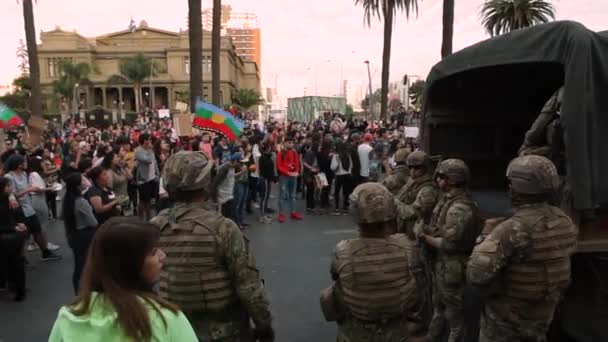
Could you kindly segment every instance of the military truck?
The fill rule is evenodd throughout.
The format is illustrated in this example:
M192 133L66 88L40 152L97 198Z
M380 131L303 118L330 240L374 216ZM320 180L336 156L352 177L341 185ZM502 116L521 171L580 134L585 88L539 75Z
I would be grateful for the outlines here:
M506 216L511 208L507 193L506 166L516 156L526 133L546 102L560 87L564 87L560 116L565 159L563 169L565 178L572 188L573 208L578 212L595 213L592 224L581 226L578 248L572 260L572 283L556 315L549 340L590 342L595 341L608 341L608 32L593 32L576 22L554 22L516 31L483 41L450 55L433 67L427 79L420 126L422 147L430 154L446 157L462 158L470 166L473 179L472 190L486 216Z

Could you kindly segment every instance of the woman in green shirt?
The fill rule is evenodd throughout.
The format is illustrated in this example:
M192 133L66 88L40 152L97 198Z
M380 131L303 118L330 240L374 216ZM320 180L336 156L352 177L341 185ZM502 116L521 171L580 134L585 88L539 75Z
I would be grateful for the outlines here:
M174 305L158 297L153 291L153 287L159 280L165 253L156 247L159 239L159 231L156 227L133 218L121 217L113 217L98 229L89 248L88 256L80 285L79 293L73 303L60 309L49 338L49 342L60 342L83 341L91 342L156 341L196 342L197 338L185 315Z

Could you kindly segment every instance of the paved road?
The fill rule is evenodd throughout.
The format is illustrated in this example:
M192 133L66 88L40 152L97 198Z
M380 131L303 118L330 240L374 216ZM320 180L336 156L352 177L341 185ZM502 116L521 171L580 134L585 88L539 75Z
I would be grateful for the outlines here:
M335 325L324 322L319 306L319 291L330 284L329 267L331 253L338 240L355 236L355 227L348 216L308 216L301 222L274 223L269 225L255 224L245 232L250 240L267 287L272 306L277 334L277 341L299 342L322 341L330 341L335 339ZM54 222L49 229L50 240L62 246L63 260L56 262L39 262L39 252L28 253L28 258L35 266L34 270L29 270L27 274L28 297L24 303L12 303L5 294L0 293L0 342L31 342L46 341L58 310L63 305L69 303L72 298L71 273L73 262L71 252L66 243L61 222ZM251 224L255 221L251 216Z

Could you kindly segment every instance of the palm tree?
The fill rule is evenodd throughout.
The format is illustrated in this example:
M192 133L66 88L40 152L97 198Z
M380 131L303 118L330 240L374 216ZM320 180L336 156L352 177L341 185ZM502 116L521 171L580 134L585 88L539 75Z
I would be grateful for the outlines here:
M443 28L442 33L442 41L441 54L442 58L444 58L452 53L453 34L454 20L454 0L443 0L443 11L442 24Z
M134 84L135 92L135 98L136 112L140 113L140 105L142 101L141 87L144 80L148 77L154 74L154 68L152 60L141 53L135 55L137 56L124 58L120 60L120 74Z
M189 34L190 64L189 62L190 72L190 105L192 110L194 110L196 103L196 98L202 96L202 44L203 38L202 23L201 0L188 0L189 10L188 24Z
M73 63L69 61L61 61L59 65L60 77L59 79L53 82L53 90L55 94L60 96L68 103L72 103L74 99L74 90L77 84L82 85L91 83L88 77L91 70L90 66L86 63ZM78 110L74 107L74 111Z
M220 63L221 41L221 0L213 0L213 12L212 16L213 20L212 27L212 102L219 107L221 105L220 90Z
M31 83L30 108L32 116L29 123L32 143L38 144L42 130L44 126L44 121L42 117L42 96L40 82L40 70L37 49L36 34L32 0L22 0L23 6L24 25L28 55L30 79Z
M518 29L529 27L534 25L548 22L555 18L555 8L549 1L539 0L487 0L484 4L481 10L482 24L487 33L493 36L498 35Z
M232 102L236 105L241 109L245 111L249 110L250 108L254 106L263 104L265 102L260 93L253 89L244 88L246 89L239 89L233 94L232 98Z
M384 119L387 114L388 89L390 61L392 33L394 17L398 10L404 11L408 20L411 11L418 13L418 0L354 0L355 5L361 5L364 10L364 21L370 27L372 17L377 17L384 20L384 34L382 72L381 102L381 115Z

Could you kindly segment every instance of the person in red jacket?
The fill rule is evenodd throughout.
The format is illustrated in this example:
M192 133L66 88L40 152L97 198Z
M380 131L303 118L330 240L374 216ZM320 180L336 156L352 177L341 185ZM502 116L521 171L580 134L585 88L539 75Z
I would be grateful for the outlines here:
M297 180L301 169L301 165L299 155L294 149L293 136L288 136L283 147L283 150L278 153L276 160L277 168L279 175L280 194L279 197L279 211L278 222L284 222L285 220L284 209L288 208L291 214L291 218L295 220L302 220L302 215L295 211L294 203Z

